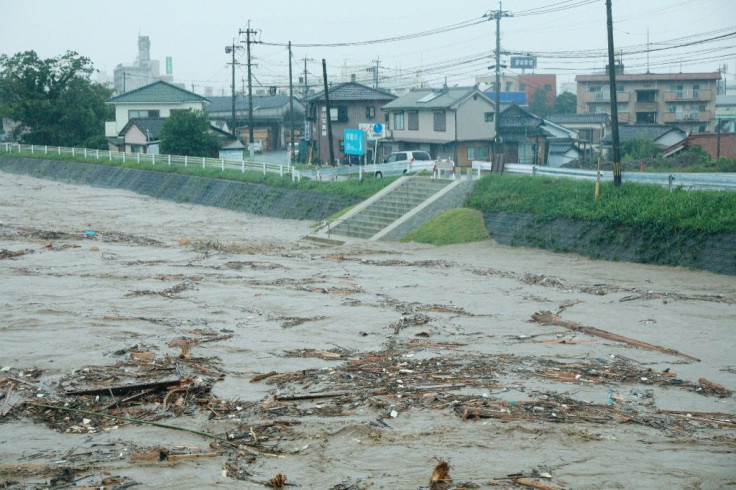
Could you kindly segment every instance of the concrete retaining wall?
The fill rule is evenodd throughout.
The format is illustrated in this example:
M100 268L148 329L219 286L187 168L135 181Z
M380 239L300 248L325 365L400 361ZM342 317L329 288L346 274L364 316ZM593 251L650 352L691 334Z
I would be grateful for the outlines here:
M701 269L722 274L736 275L736 234L698 234L676 233L655 229L634 229L626 226L612 229L601 224L559 219L548 222L539 222L534 215L520 213L488 212L483 214L486 227L495 240L503 244L536 247L562 252L575 252L592 258L677 266Z
M276 188L263 185L158 172L87 163L8 157L0 157L0 170L5 172L30 175L35 177L67 183L88 185L96 187L124 189L161 199L225 208L260 215L286 219L322 220L347 207L361 201L359 198L331 195L292 189Z

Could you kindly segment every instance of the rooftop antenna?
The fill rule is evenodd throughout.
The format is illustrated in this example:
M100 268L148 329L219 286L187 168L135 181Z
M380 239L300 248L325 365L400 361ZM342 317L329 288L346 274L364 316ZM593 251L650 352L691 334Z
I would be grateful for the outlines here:
M650 57L649 59L650 51L650 47L649 32L649 28L647 28L647 68L646 73L649 74L650 72Z

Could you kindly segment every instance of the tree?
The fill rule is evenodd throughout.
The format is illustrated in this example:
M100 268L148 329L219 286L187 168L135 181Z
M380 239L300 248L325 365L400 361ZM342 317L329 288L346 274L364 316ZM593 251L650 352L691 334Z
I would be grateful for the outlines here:
M160 134L161 142L161 152L167 154L210 157L215 155L220 147L219 139L213 134L209 132L210 124L208 117L203 111L173 111L171 115L164 123Z
M534 114L540 117L544 118L551 113L551 109L548 103L548 93L542 87L538 87L534 92L529 103L529 110Z
M564 92L557 96L555 100L554 107L554 114L573 114L577 113L577 96L570 92Z
M622 144L621 145L621 152L624 156L623 160L628 161L654 157L658 153L656 146L652 140L639 137L636 137L631 140Z
M104 135L104 122L112 116L112 109L104 103L113 94L111 89L89 79L95 70L90 60L70 50L63 55L47 59L40 59L34 51L24 51L9 57L5 55L0 56L0 114L20 124L10 136L25 143L64 146L82 146L89 142L100 146Z

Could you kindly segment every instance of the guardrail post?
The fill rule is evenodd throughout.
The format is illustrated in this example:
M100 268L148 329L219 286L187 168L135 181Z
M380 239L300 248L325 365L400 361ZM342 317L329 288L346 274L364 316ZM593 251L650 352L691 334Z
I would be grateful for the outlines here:
M61 155L61 147L59 147L61 146L57 147L57 151L58 155Z
M140 152L136 153L136 162L139 163L140 163Z
M71 151L72 157L76 156L75 155L75 148L73 147L72 146Z
M672 190L673 182L675 180L675 176L671 174L669 175L668 176L668 189L671 190Z
M244 173L245 171L245 161L243 160L241 160L241 172Z
M88 149L84 148L84 157L86 160L87 156L87 150Z
M171 155L166 156L169 158L167 158L168 162L168 166L172 165L171 164Z
M108 150L109 161L112 162L112 151L110 150Z
M207 168L205 167L206 163L205 161L205 157L202 157L202 167L203 169Z
M126 154L124 151L122 154L122 160L124 164L126 161Z
M155 165L155 154L151 154L151 159L152 165Z
M224 171L224 158L221 158L221 171L225 172Z
M184 158L184 166L187 167L188 163L188 156L185 155Z
M99 149L97 149L96 152L96 159L99 160Z
M266 173L266 166L265 162L263 163L262 164L262 171L265 176Z

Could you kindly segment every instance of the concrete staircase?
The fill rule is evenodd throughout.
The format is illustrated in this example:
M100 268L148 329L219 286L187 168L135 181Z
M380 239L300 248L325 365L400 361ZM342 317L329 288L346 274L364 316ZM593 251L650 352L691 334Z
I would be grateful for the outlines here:
M400 185L381 195L354 214L349 215L331 226L330 234L367 239L373 237L380 232L418 206L434 196L453 181L447 180L435 180L430 178L412 177L404 180Z

